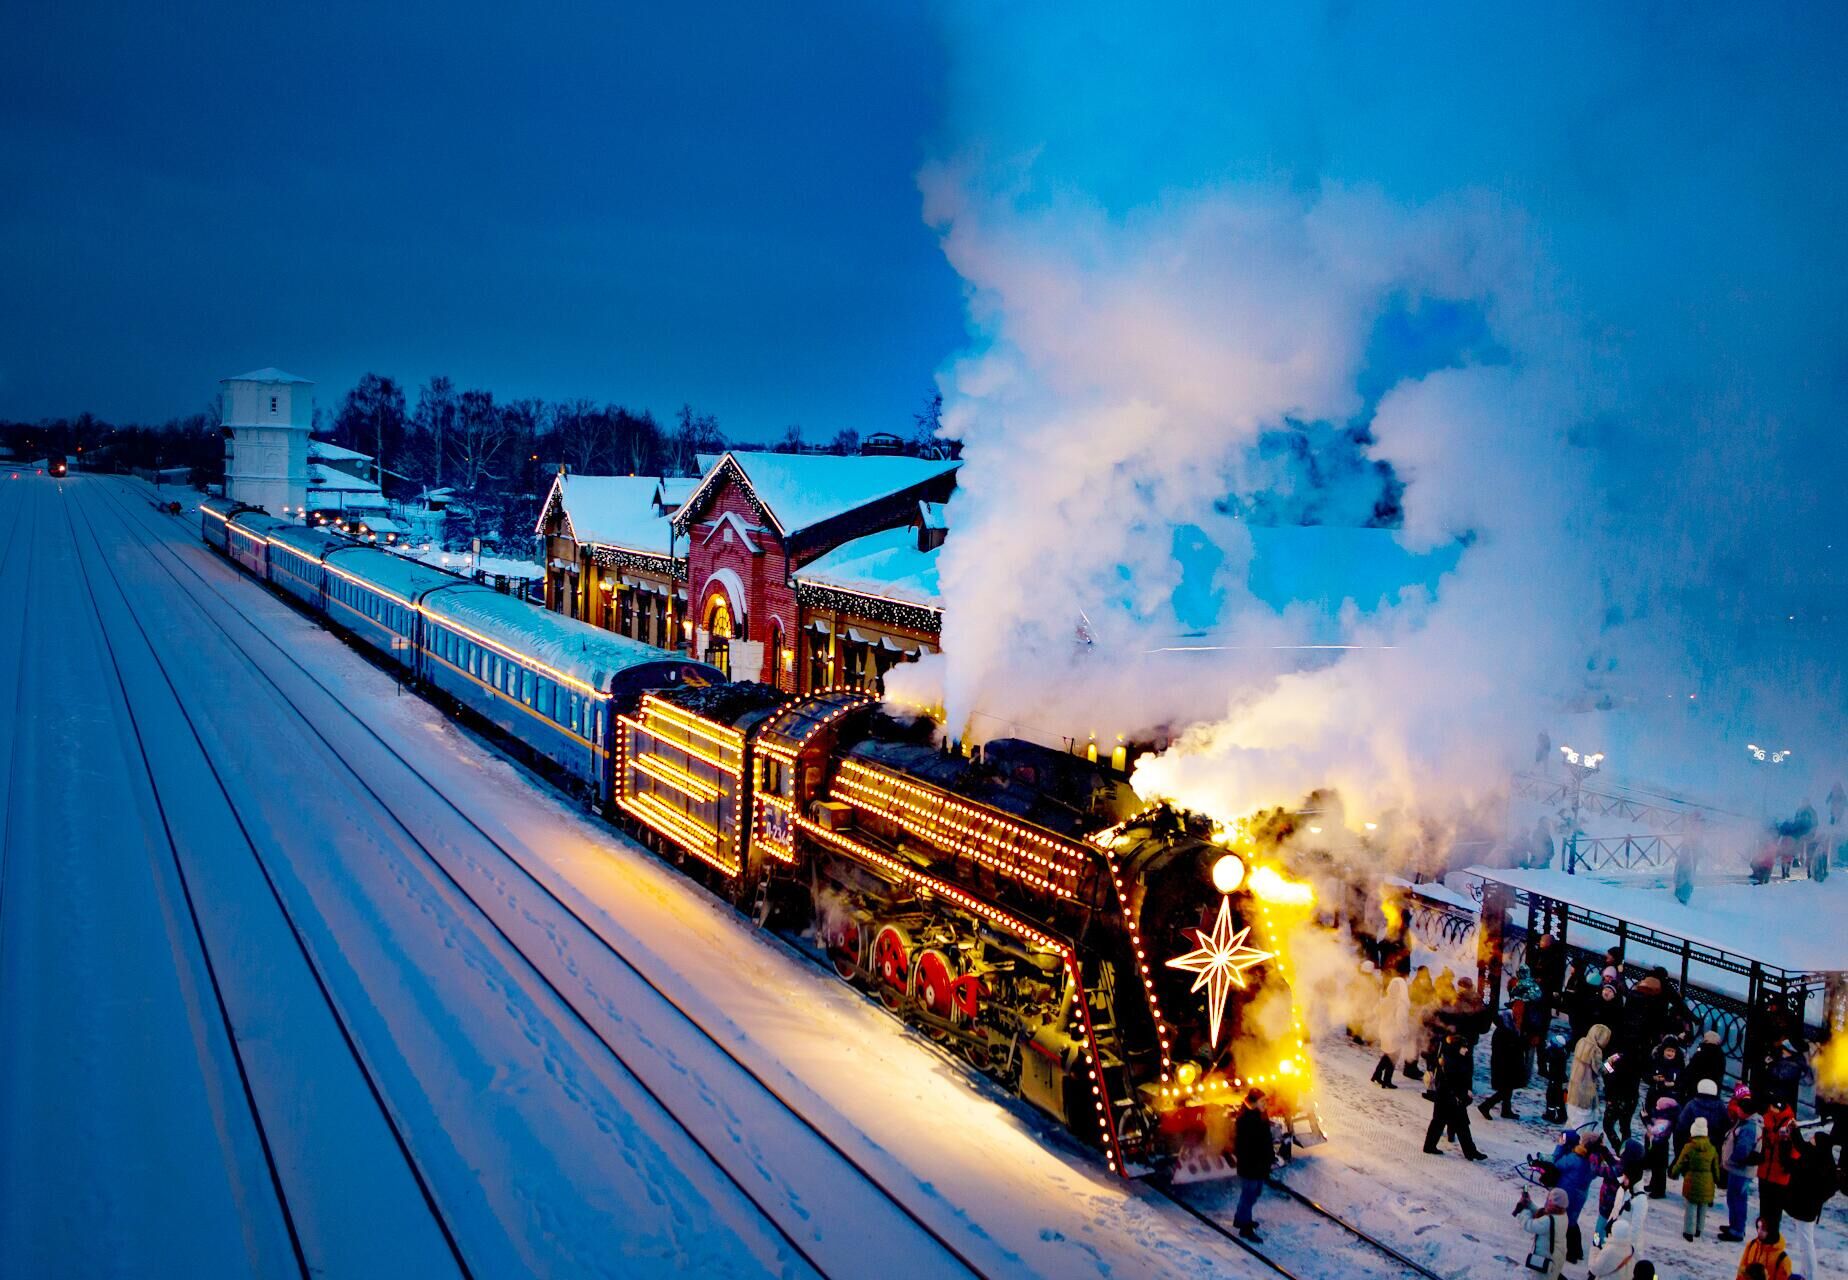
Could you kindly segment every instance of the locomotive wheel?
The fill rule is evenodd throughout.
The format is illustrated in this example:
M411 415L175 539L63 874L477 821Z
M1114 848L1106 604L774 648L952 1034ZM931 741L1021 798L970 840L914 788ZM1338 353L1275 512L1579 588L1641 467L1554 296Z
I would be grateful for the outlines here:
M876 937L872 954L874 978L880 998L887 1008L895 1011L902 1007L909 984L910 975L909 948L908 941L898 928L892 925L886 925L880 929Z
M857 922L850 921L835 930L834 935L827 948L829 958L837 975L852 983L859 976L863 949L862 930Z
M952 992L953 971L947 958L942 952L933 948L919 952L912 974L911 984L913 1001L920 1010L931 1017L946 1022L952 1020L955 1010ZM927 1022L924 1030L934 1038L940 1039L947 1033L939 1026Z

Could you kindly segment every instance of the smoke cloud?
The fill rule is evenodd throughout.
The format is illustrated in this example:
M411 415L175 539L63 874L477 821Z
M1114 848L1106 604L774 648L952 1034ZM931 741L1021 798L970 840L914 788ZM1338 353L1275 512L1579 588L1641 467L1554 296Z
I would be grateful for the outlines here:
M1731 796L1749 776L1744 741L1781 735L1799 748L1786 784L1819 798L1841 767L1848 450L1834 420L1844 387L1844 127L1834 69L1844 44L1837 17L1775 24L1741 13L1422 10L1417 19L1343 6L1281 14L1208 5L1149 26L1097 9L958 10L945 25L952 76L944 134L920 177L924 214L967 287L970 345L944 368L945 433L962 440L965 461L943 558L944 655L894 676L897 696L940 702L963 737L1167 736L1174 746L1138 767L1137 788L1227 817L1337 786L1350 813L1456 821L1495 795L1542 731L1591 708L1623 714L1629 768ZM1263 602L1250 589L1254 524L1390 525L1402 551L1450 557L1434 586L1339 605ZM1212 602L1205 624L1177 601Z

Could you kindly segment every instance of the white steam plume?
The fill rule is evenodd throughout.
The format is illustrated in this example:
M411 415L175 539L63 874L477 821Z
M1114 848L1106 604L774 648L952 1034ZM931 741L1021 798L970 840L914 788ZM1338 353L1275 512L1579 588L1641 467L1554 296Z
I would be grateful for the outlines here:
M1742 265L1767 251L1714 241L1711 228L1757 230L1744 198L1725 208L1684 180L1686 151L1714 146L1746 172L1791 136L1771 126L1815 119L1804 56L1767 107L1742 89L1732 101L1768 126L1691 144L1677 130L1713 63L1769 77L1803 36L1692 18L1669 54L1650 27L1589 11L1572 41L1460 11L1432 21L1451 43L1439 51L1403 27L1345 9L1293 19L1212 6L1154 32L1086 11L1041 24L1029 7L1002 18L983 8L950 20L951 115L942 156L921 173L925 215L968 289L972 347L943 372L947 433L963 441L965 461L943 558L944 656L893 675L896 696L944 704L952 730L966 737L1173 734L1176 747L1138 770L1138 788L1227 816L1338 785L1352 814L1415 806L1423 818L1451 816L1494 792L1550 716L1603 699L1684 698L1695 688L1727 706L1703 732L1738 734L1742 709L1811 732L1842 704L1840 624L1818 623L1817 646L1743 669L1727 638L1765 605L1760 589L1807 590L1803 567L1760 574L1735 520L1715 522L1710 503L1767 523L1815 555L1848 549L1840 515L1808 490L1844 476L1842 439L1823 430L1800 370L1779 370L1765 332L1791 320L1735 317L1723 279L1708 287L1663 224ZM1403 483L1401 540L1408 548L1463 547L1438 589L1338 623L1349 651L1291 650L1327 630L1305 607L1265 608L1244 587L1251 544L1234 499L1267 474L1253 459L1260 437L1316 423L1361 424L1366 453ZM1212 585L1224 595L1209 645L1178 652L1176 526L1194 525L1224 553ZM1481 333L1432 360L1380 361L1378 334L1390 317L1448 308L1479 318ZM1843 204L1839 181L1814 196L1815 223L1790 238L1823 254L1823 283L1776 276L1796 318L1841 295L1842 263L1824 229ZM1806 331L1785 346L1818 370L1843 363L1840 342ZM1717 565L1733 574L1720 597L1705 588ZM1380 158L1340 143L1347 133L1376 142ZM1715 352L1715 331L1733 333L1739 354ZM1570 132L1598 112L1595 140ZM1830 711L1804 720L1805 694ZM1770 668L1805 688L1772 687Z

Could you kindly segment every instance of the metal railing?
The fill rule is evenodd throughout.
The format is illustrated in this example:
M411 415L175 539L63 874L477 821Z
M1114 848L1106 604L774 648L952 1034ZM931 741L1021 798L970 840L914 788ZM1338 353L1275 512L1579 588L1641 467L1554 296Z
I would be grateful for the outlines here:
M1570 874L1580 869L1593 871L1614 870L1665 869L1673 864L1687 836L1674 837L1657 835L1609 837L1590 837L1576 834L1566 842L1566 868Z

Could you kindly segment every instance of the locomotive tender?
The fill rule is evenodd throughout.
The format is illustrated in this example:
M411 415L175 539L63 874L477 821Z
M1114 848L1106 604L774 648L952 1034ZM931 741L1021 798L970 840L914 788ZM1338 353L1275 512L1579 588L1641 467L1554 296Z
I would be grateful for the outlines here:
M1232 1111L1254 1085L1265 1090L1267 1111L1304 1141L1321 1136L1283 950L1293 915L1309 910L1307 889L1284 878L1251 840L1165 806L1141 808L1120 772L1017 738L990 742L973 758L942 749L929 719L891 715L863 691L842 687L797 697L754 683L730 683L714 668L565 617L409 559L217 499L200 504L206 543L547 761L603 811L759 922L808 931L838 975L1101 1152L1113 1172L1177 1166L1192 1177L1227 1173Z

